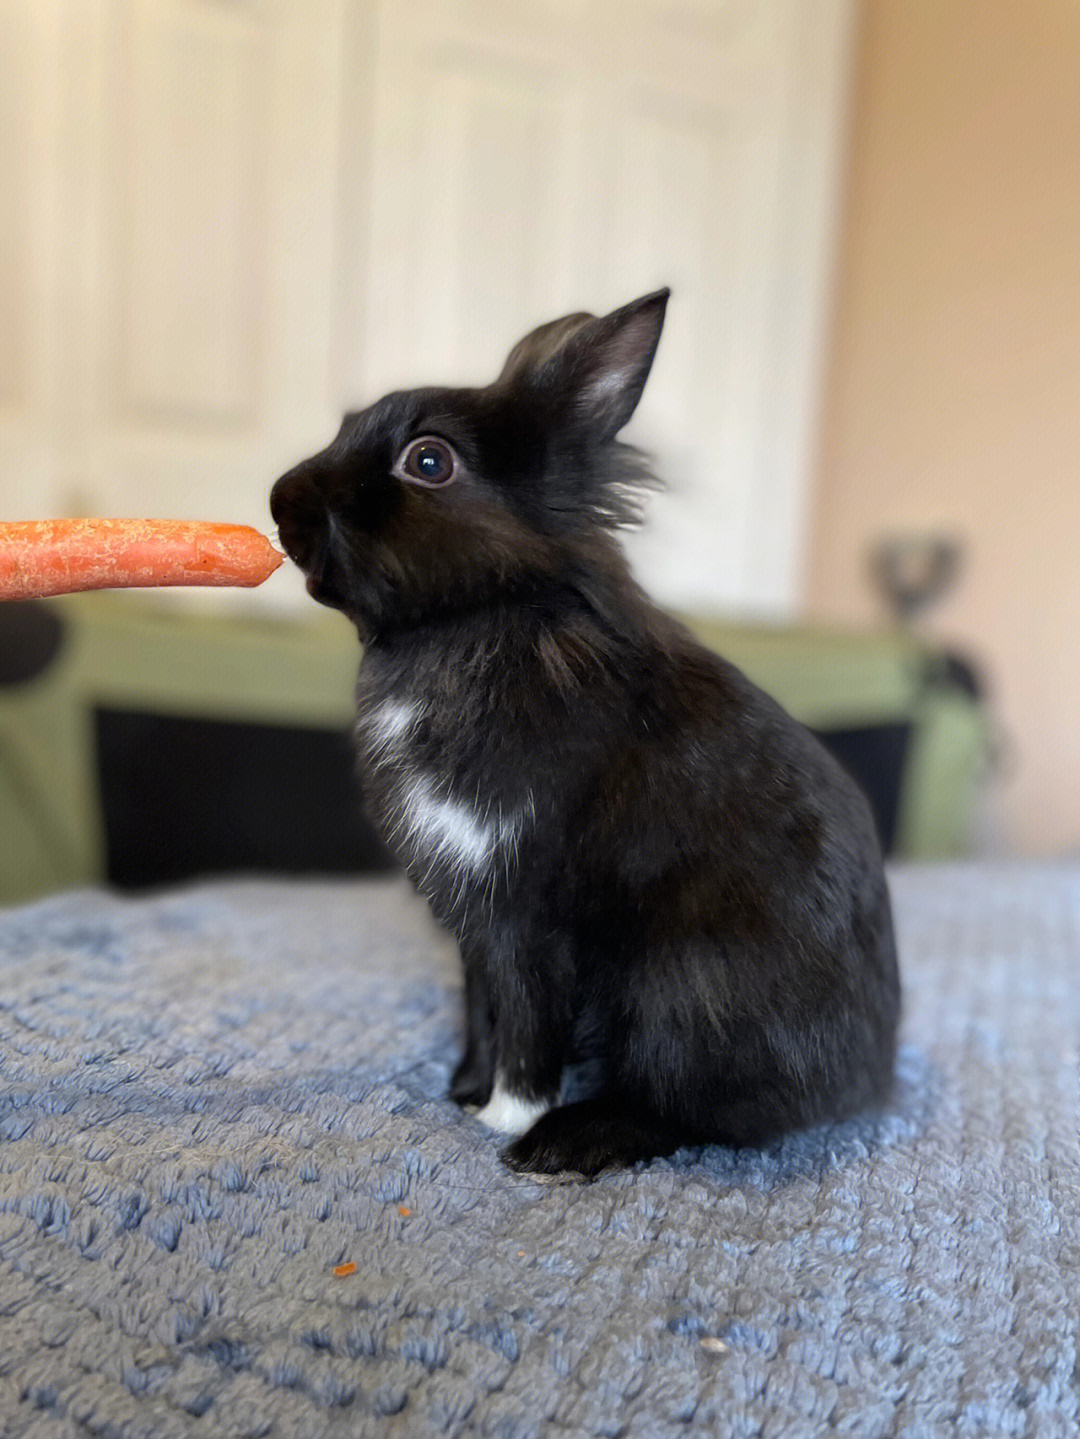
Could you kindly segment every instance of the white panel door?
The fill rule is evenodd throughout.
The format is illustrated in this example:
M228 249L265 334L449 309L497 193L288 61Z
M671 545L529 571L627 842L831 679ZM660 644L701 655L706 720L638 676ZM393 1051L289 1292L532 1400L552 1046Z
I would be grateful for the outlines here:
M643 580L667 602L783 612L795 604L838 158L850 0L350 0L0 0L0 518L69 513L153 513L267 523L267 486L284 467L327 441L343 411L396 385L485 381L526 328L573 309L606 310L664 283L674 288L665 336L647 395L628 435L655 450L668 491L650 501L650 524L629 542ZM243 603L309 603L290 566Z
M338 419L331 380L344 11L341 0L56 0L33 7L5 0L0 9L0 255L0 461L4 472L0 518L73 513L148 514L241 521L269 528L268 485L304 449L319 446ZM302 596L302 586L289 567L274 579L272 601ZM192 603L225 603L215 595L190 597Z
M61 5L48 0L32 7L19 0L0 0L0 341L0 518L51 513L57 498L60 452L68 425L60 360L60 337L71 318L71 290L61 275L60 238L63 227L63 177L58 165L59 108L58 61L62 31Z
M123 512L144 511L152 493L175 514L232 518L267 526L267 486L307 439L316 444L334 419L329 380L340 75L340 7L331 0L113 0L102 9L100 89L88 186L99 306L87 315L87 338L96 363L82 377L96 490L107 489Z
M669 490L650 504L650 525L629 543L642 577L667 602L786 613L795 605L837 167L851 0L537 0L384 0L380 10L370 219L364 254L369 279L339 352L341 404L364 402L392 385L480 382L497 372L503 352L528 326L574 309L604 311L665 283L674 289L661 351L639 415L627 435L653 448Z

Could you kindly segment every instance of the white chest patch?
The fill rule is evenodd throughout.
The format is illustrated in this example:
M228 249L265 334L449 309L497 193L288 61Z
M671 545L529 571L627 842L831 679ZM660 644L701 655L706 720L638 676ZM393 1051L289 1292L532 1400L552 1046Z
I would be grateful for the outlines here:
M421 707L417 704L391 700L384 702L358 722L357 728L367 744L370 756L374 760L384 757L396 748L421 717Z
M515 851L524 820L524 814L481 816L461 801L439 795L434 782L422 773L411 778L406 784L401 827L420 852L434 859L447 860L475 871L484 870L500 853L511 854Z
M490 1099L484 1107L474 1116L491 1129L501 1132L516 1135L524 1134L552 1106L544 1100L531 1100L512 1094L505 1088L503 1080L497 1076Z
M404 840L423 864L447 863L477 875L499 864L508 866L513 860L526 823L535 817L535 808L531 791L524 805L508 813L490 804L482 810L448 794L437 776L416 770L408 741L425 713L420 703L389 699L358 717L356 732L372 766L391 769L391 806L398 813L389 838Z

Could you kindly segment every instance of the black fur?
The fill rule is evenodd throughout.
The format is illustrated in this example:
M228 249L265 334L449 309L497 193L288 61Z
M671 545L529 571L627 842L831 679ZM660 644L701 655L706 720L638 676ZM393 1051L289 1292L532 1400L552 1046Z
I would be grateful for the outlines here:
M468 1040L450 1090L458 1103L485 1103L497 1072L517 1095L556 1103L566 1065L583 1057L600 1061L603 1077L593 1098L552 1109L505 1152L518 1170L587 1174L669 1152L685 1143L759 1144L790 1128L848 1115L883 1100L891 1080L900 996L889 902L871 816L862 794L802 725L652 604L632 579L611 530L631 517L644 470L639 456L614 438L637 404L659 337L668 293L662 290L599 320L579 314L543 327L516 345L499 379L485 389L400 392L347 419L332 445L276 482L270 503L285 549L306 572L312 595L350 615L365 646L357 693L360 769L371 814L462 951ZM406 444L420 435L441 437L465 467L449 486L428 489L391 473ZM402 815L407 785L463 824L457 852L436 847Z

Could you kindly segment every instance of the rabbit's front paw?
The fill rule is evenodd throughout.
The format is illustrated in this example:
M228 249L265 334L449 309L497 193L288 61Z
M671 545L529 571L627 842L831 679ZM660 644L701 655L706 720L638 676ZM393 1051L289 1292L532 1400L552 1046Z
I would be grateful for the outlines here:
M619 1163L619 1156L606 1135L590 1133L589 1116L581 1112L575 1104L552 1110L505 1150L502 1157L511 1169L524 1174L577 1176L588 1179Z
M502 1152L508 1166L521 1174L578 1176L589 1180L608 1169L625 1167L673 1151L679 1143L668 1127L654 1116L636 1113L602 1097L557 1107L541 1117L530 1129Z

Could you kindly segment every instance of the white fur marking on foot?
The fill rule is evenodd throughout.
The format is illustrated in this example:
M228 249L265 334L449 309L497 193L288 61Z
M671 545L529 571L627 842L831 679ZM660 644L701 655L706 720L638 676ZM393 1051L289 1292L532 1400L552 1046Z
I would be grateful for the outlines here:
M544 1114L551 1108L551 1103L543 1100L529 1100L506 1091L501 1078L496 1078L491 1097L487 1104L476 1113L476 1118L493 1130L509 1134L522 1135Z

